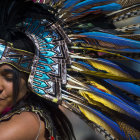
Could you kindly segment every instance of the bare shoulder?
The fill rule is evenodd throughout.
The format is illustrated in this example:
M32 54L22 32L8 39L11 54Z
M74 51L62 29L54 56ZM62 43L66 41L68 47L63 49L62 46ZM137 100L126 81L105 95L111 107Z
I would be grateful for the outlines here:
M2 139L3 140L33 140L35 139L38 132L39 126L39 121L36 114L35 114L31 112L22 112L21 114L17 114L13 116L10 120L3 122L0 123L0 140Z

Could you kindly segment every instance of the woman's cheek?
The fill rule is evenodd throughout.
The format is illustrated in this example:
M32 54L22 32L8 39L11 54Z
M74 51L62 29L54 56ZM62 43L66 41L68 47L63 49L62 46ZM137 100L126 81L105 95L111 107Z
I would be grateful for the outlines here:
M7 108L12 107L13 103L13 84L11 82L7 82L5 85L4 90L0 95L0 113L1 113Z
M3 92L0 97L1 98L2 96L3 99L12 98L13 96L13 85L14 84L10 83L6 85L8 86L6 87L5 87Z

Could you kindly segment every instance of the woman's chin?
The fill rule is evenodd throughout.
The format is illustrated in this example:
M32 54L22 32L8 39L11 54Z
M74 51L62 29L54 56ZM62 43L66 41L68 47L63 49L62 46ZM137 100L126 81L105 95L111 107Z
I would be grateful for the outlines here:
M11 110L11 107L7 107L5 108L0 108L0 114L4 115L5 114Z

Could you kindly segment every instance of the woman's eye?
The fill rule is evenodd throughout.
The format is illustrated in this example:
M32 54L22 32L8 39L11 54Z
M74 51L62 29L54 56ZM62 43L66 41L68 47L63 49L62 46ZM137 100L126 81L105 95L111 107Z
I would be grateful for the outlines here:
M14 78L12 70L10 69L11 70L7 69L5 71L4 69L1 73L1 74L6 81L11 82L13 81L13 76Z
M13 77L10 77L6 76L5 79L10 82L13 81Z
M6 79L4 80L6 80L10 82L14 81L13 80L13 74L7 74L2 76Z

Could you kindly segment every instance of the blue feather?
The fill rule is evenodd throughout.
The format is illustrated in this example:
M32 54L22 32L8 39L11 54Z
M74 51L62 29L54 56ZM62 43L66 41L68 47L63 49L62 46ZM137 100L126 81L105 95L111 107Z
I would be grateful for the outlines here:
M119 98L107 93L102 91L97 88L94 87L90 85L91 86L89 86L94 93L95 94L96 94L101 97L109 101L110 101L117 106L129 114L129 115L138 120L140 120L140 112L139 112L135 109L124 102L120 99Z
M127 59L128 59L137 63L140 63L140 61L138 60L136 60L126 56L122 56L125 57Z
M115 3L110 3L112 4L109 4L101 6L94 7L88 10L89 11L99 10L106 11L116 11L121 9L123 7L119 4Z
M81 61L76 61L79 63L86 67L86 68L90 70L95 71L95 69L90 65L86 63Z
M86 0L84 1L79 3L75 6L73 6L75 7L71 10L74 11L83 7L88 6L86 5L96 4L102 2L109 1L107 0L93 0L95 1L91 0Z
M85 35L90 38L94 38L95 39L100 40L111 43L121 46L128 46L134 48L140 48L140 42L138 41L133 40L120 37L110 34L99 32L85 32L87 33L82 33L79 35Z
M113 11L120 10L121 9L121 5L114 3L110 4L107 5L94 7L90 9L80 13L74 13L74 10L73 13L73 17L79 16L85 13L92 12L99 10L106 11Z
M100 61L98 62L100 62L108 66L110 66L114 68L124 72L125 73L127 72L125 71L121 68L121 67L114 63L109 60L104 59L100 58L96 59Z
M125 138L125 134L120 128L118 124L106 116L104 115L100 112L92 108L88 107L85 108L88 110L99 117L100 119L101 117L101 121L102 120L107 124L116 132L124 138Z
M126 48L128 49L120 49L119 51L131 52L134 53L132 52L136 53L139 53L140 51L140 49L132 49Z
M140 86L137 85L133 83L125 82L113 81L115 80L107 79L109 80L105 80L115 86L124 90L127 91L127 92L139 97L140 97Z
M65 9L70 7L77 3L78 1L82 1L80 0L69 0L65 1L63 9L64 8Z
M131 98L128 97L130 96L125 95L120 89L111 84L110 79L105 79L104 81L107 83L103 83L107 86L108 89L112 91L112 92L116 94L116 96L126 103L128 104L137 110L139 110L140 112L140 106L134 102ZM112 79L111 81L113 81ZM109 82L109 86L108 84Z

